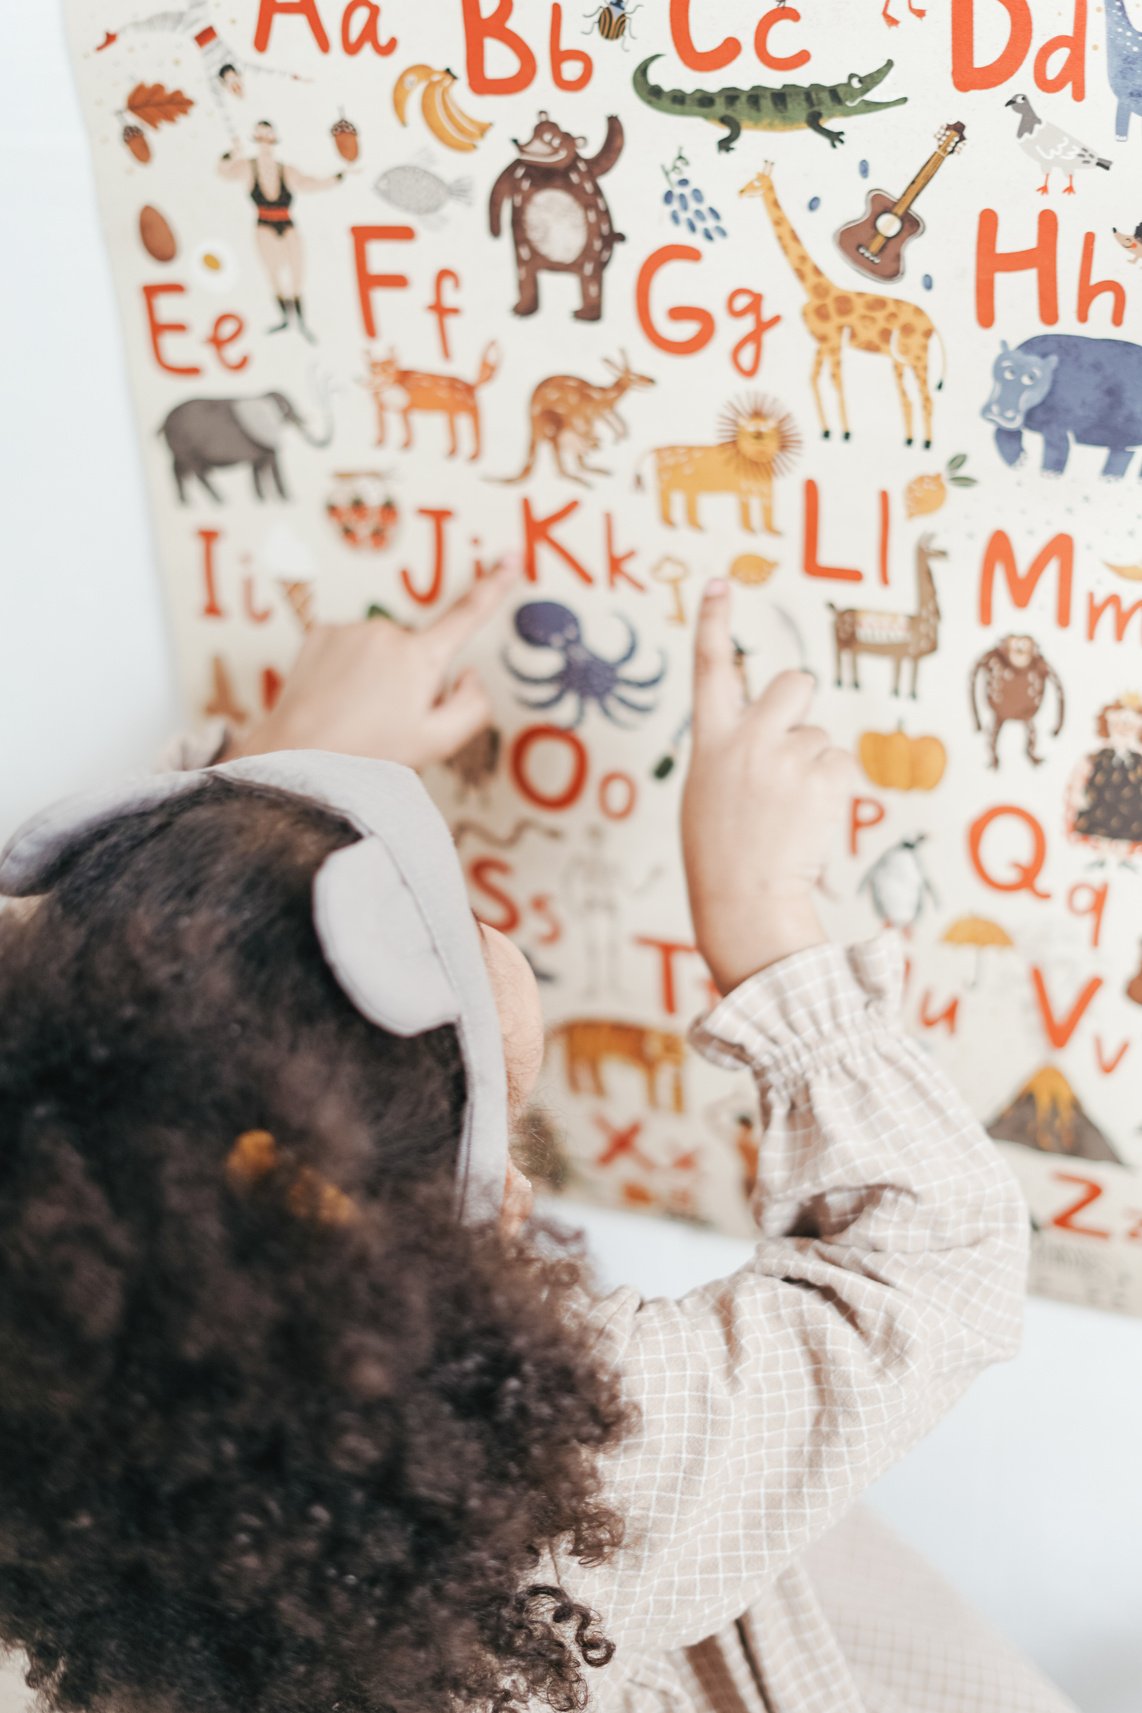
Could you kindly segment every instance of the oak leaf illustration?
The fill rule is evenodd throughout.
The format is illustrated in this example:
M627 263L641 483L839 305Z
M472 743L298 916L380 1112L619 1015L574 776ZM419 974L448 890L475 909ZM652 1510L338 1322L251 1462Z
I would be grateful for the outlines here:
M172 124L189 112L195 102L180 90L168 90L161 84L138 83L127 98L126 108L135 117L152 129L158 129L161 124Z

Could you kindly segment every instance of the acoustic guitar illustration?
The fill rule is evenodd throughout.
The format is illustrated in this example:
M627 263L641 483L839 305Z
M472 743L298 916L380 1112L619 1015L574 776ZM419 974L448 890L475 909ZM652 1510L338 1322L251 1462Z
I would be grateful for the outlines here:
M946 159L963 148L966 129L961 122L943 125L937 133L938 146L898 199L881 189L868 192L865 213L860 219L841 228L835 233L835 241L845 258L867 276L881 280L897 280L904 272L904 251L909 241L924 231L924 223L911 207Z

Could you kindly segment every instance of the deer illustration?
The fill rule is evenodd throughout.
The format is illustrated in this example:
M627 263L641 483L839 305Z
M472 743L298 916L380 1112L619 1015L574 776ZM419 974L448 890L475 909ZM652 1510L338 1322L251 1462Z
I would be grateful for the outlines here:
M932 561L948 558L946 550L934 547L932 535L924 535L916 546L916 572L918 611L914 613L890 612L854 608L838 610L831 601L827 604L834 615L834 634L836 657L836 687L843 685L843 660L846 653L850 657L852 685L859 690L858 659L859 654L885 655L894 661L893 695L899 695L903 661L911 660L911 697L916 698L919 659L937 650L940 611L931 568Z
M609 476L611 472L588 463L586 455L599 447L598 424L605 424L612 432L616 442L627 437L629 432L616 407L628 391L649 388L656 382L632 369L624 351L620 353L621 364L603 358L604 365L615 378L607 385L597 385L574 375L555 375L542 380L533 391L529 408L531 437L525 466L515 477L502 479L509 483L521 482L532 472L542 444L550 445L560 475L588 487L587 474ZM565 459L574 459L575 469L569 468Z
M412 418L414 412L438 412L447 416L449 431L448 457L454 456L458 451L457 418L466 417L471 421L474 444L468 459L473 462L481 453L481 432L478 390L494 377L499 367L499 347L493 341L484 350L478 375L472 383L457 377L401 368L394 348L377 359L366 350L365 358L368 376L360 382L373 396L377 414L376 446L385 444L387 408L400 413L404 423L403 450L413 447Z

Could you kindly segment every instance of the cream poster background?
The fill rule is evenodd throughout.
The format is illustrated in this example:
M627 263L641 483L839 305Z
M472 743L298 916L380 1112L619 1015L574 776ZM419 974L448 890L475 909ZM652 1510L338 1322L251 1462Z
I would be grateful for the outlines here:
M545 1096L566 1131L566 1180L597 1198L744 1232L754 1134L747 1092L681 1050L685 1022L709 997L689 933L674 843L678 780L685 763L690 623L704 576L731 575L744 672L754 688L777 666L808 664L822 681L821 717L858 744L867 776L822 904L834 932L860 937L891 920L910 934L909 1021L958 1080L1022 1177L1036 1221L1036 1283L1069 1299L1142 1308L1139 1075L1142 740L1137 479L1142 403L1134 233L1142 90L1131 97L1132 24L1119 9L1058 6L846 7L841 15L753 5L607 7L282 3L171 6L71 0L69 28L119 290L172 618L194 704L238 718L272 696L307 621L382 610L416 624L509 548L524 551L532 580L481 658L496 701L496 735L430 781L455 828L477 909L518 938L540 976L554 1037ZM868 258L875 229L837 240L880 188L897 222L915 210L925 230Z

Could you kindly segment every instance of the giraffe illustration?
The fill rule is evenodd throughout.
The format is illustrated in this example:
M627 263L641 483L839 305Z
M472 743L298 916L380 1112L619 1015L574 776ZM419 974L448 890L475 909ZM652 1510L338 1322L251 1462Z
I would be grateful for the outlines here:
M1115 132L1116 140L1125 140L1128 135L1131 117L1142 112L1142 33L1132 24L1124 0L1104 0L1107 37L1107 74L1111 89L1117 100Z
M814 262L792 226L777 197L772 181L772 163L766 163L762 171L743 187L740 195L762 197L780 246L808 297L802 318L818 346L810 379L824 438L830 438L830 429L821 398L820 374L827 362L838 400L844 440L851 438L842 377L842 352L846 344L861 351L888 357L892 365L903 414L906 445L913 445L913 405L905 382L905 371L910 370L918 390L923 417L925 447L931 446L932 402L928 379L928 343L934 334L940 342L943 363L944 345L933 322L919 307L907 301L836 286Z

